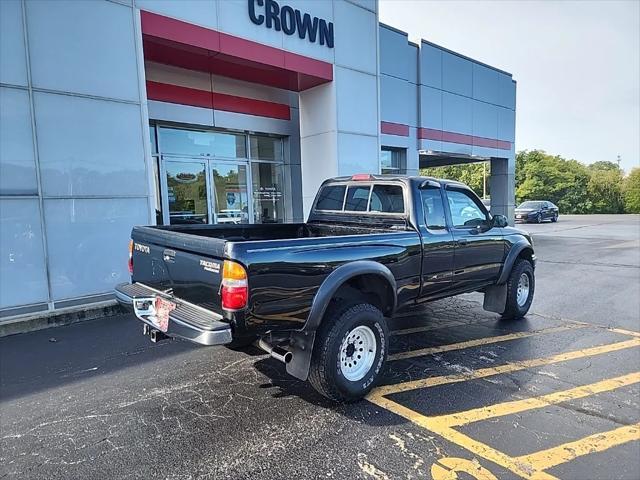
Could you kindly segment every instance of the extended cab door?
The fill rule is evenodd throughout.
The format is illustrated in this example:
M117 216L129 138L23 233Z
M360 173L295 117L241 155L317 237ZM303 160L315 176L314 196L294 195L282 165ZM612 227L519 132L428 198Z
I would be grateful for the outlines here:
M454 241L454 270L453 275L454 289L469 289L495 280L498 276L504 260L505 252L502 228L492 226L490 216L481 201L472 191L462 186L447 185L445 191L447 199L447 211Z
M447 224L445 210L443 192L441 187L435 182L425 182L419 191L422 209L422 218L418 217L419 227L423 244L422 273L422 285L421 298L426 299L443 293L451 288L454 263L454 249L453 236Z

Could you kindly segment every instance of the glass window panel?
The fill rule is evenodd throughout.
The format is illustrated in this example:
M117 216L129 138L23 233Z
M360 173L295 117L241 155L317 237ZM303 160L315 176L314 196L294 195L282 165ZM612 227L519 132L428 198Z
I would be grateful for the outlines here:
M369 198L369 193L371 188L368 184L367 186L352 186L348 187L346 199L345 204L345 211L366 211Z
M444 206L440 190L437 188L429 187L421 191L425 221L428 228L433 229L446 229L446 224Z
M115 285L130 279L127 267L127 247L133 225L146 225L148 221L148 204L145 198L122 198L120 199L44 199L45 212L52 294L53 300L59 300L94 294L112 293Z
M192 156L213 156L235 158L246 158L246 152L245 135L232 133L212 131L201 131L169 128L163 127L159 130L160 142L160 149L162 153Z
M467 192L456 190L447 190L447 196L452 218L453 225L457 227L472 227L480 225L487 220L485 213L472 197Z
M284 208L283 167L277 164L253 162L251 166L252 170L252 176L254 215L254 219L255 223L280 223L284 222Z
M252 159L283 161L283 142L281 138L276 138L272 137L251 135L249 138L250 144L250 153Z
M156 156L152 158L153 171L153 175L155 196L155 211L156 221L157 225L163 225L163 216L162 211L161 192L160 177L159 160Z
M323 187L318 197L315 209L319 210L342 210L346 186L342 185L338 186L334 185L335 186L329 186Z
M380 154L381 172L383 174L401 174L405 172L405 167L406 149L385 147L382 147Z
M169 208L170 224L208 223L207 193L206 182L205 164L197 162L180 162L166 161L165 165L167 180L167 192Z
M38 199L0 198L0 308L10 307L47 301L47 282L42 244L42 235Z
M247 167L244 165L238 165L219 163L214 163L212 166L212 177L214 185L216 223L221 224L237 224L249 222L248 205L247 178Z
M151 148L151 150L153 154L157 153L156 129L154 125L150 125L149 129Z
M26 91L2 87L0 91L0 194L10 195L19 194L37 194L37 189L30 107L28 92Z
M374 185L371 196L371 200L370 211L386 213L404 213L404 200L402 187L397 185Z

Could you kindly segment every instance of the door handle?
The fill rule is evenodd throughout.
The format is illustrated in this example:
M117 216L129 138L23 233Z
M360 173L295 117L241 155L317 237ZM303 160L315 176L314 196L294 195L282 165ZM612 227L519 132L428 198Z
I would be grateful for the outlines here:
M464 238L460 238L462 239L458 239L457 242L458 245L466 245L468 242L468 240Z

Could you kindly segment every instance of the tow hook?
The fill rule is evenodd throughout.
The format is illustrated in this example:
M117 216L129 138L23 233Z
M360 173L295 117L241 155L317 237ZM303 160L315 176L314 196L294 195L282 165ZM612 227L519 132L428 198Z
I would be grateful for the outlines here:
M293 357L293 353L279 346L273 346L268 343L265 340L261 339L257 343L258 347L268 353L271 357L280 361L286 364L290 363Z
M148 335L153 343L157 343L170 338L167 335L160 331L152 328L149 325L145 324L143 326L143 334Z

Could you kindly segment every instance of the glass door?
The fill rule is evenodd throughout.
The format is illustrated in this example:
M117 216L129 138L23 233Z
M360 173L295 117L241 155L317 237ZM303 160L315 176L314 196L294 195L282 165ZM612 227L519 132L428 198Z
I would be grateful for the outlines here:
M166 199L165 210L169 214L164 220L170 224L204 224L209 223L209 214L207 194L206 161L174 161L165 160L163 164L164 176L166 183L166 191L164 197Z
M209 161L209 168L211 175L212 208L214 217L214 223L223 224L236 224L249 223L251 207L249 203L248 189L247 166L243 164L214 161Z

